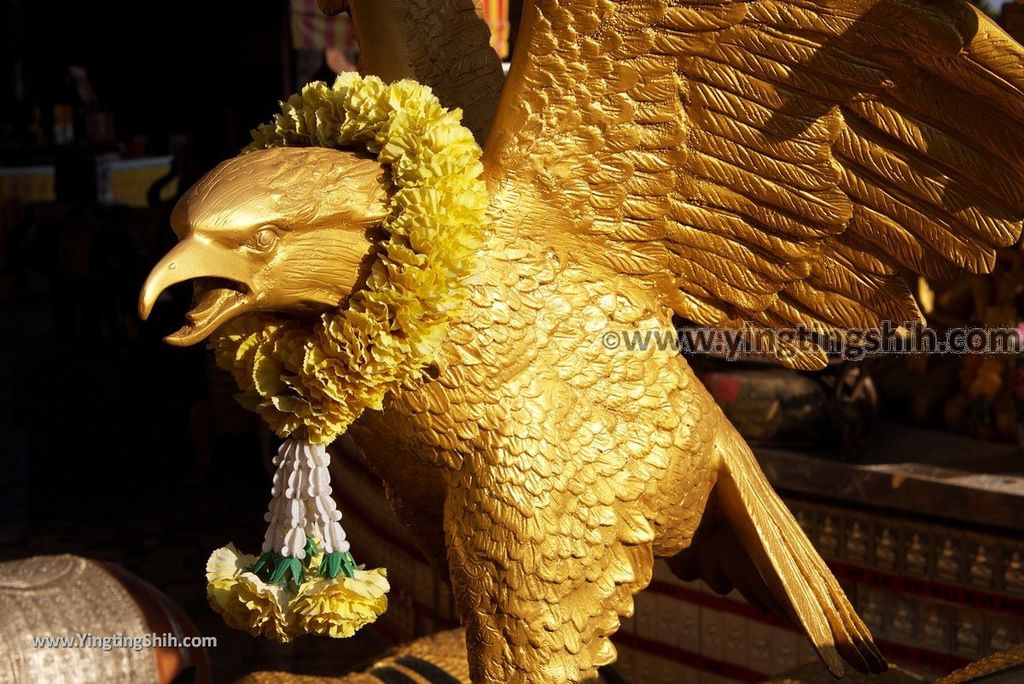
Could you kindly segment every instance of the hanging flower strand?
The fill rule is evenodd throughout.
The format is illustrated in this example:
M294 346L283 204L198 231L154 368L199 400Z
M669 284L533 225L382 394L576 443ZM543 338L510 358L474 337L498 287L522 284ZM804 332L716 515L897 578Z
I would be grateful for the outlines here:
M356 564L340 522L341 516L331 496L329 465L330 457L325 448L299 439L287 439L273 460L277 468L273 479L272 497L265 519L268 523L262 554L259 558L240 553L230 544L214 552L207 564L208 596L211 606L223 616L228 625L281 642L306 634L320 634L345 638L386 611L389 587L383 567L368 571Z
M269 524L263 544L263 553L253 570L258 573L265 566L272 567L271 580L276 581L288 573L294 580L301 575L300 561L306 560L317 540L321 540L324 556L319 572L323 577L334 578L340 571L352 578L356 566L350 551L350 546L340 522L342 516L331 496L329 465L330 457L323 446L310 444L299 440L286 440L273 462L276 467L271 503L265 519Z
M211 340L219 366L231 372L242 391L238 401L258 414L285 441L278 454L262 554L259 558L241 553L231 544L214 552L207 563L208 600L229 626L285 643L304 633L346 637L384 613L389 587L384 568L367 570L355 562L333 499L326 448L366 409L380 409L387 393L421 376L444 337L449 324L469 299L468 288L477 276L476 252L482 240L488 201L479 146L461 122L461 111L445 109L428 88L407 79L386 85L378 77L345 73L331 86L313 82L283 104L273 121L256 129L249 150L280 146L319 146L343 149L363 147L391 170L393 212L381 227L386 235L366 284L352 295L346 306L311 320L287 319L268 314L246 314L227 322Z

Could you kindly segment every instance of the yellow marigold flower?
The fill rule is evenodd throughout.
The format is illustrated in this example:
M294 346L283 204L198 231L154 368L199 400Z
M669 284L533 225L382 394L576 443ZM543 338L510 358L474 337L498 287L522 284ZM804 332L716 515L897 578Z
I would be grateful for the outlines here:
M337 638L349 637L362 627L375 621L387 608L387 594L389 588L384 567L367 571L356 568L353 578L341 575L333 579L304 584L292 603L292 608L297 616L298 625L305 633L326 635Z
M253 556L239 553L232 543L213 552L207 563L207 595L211 607L220 614L229 626L249 633L254 636L263 636L282 643L290 641L294 634L295 616L289 614L288 605L291 595L282 587L265 583L253 573L246 571L257 560Z
M365 147L391 169L395 189L390 199L394 211L383 227L387 235L364 287L351 295L346 308L327 313L314 322L286 320L267 314L241 315L224 327L213 339L218 364L231 372L241 390L240 403L257 412L282 438L305 426L307 438L321 445L339 436L366 408L379 409L388 393L421 377L445 337L449 325L468 300L468 286L478 278L476 253L482 243L488 196L482 176L481 152L469 131L461 125L461 111L446 111L429 88L407 80L385 85L378 77L341 74L333 85L312 83L286 101L272 121L254 130L251 149L279 146Z
M241 553L231 544L214 551L207 563L207 594L211 607L222 616L227 625L255 636L261 636L283 643L305 634L317 634L340 638L348 637L364 626L375 621L388 608L386 595L390 588L383 568L367 570L349 565L350 577L343 573L331 578L324 578L321 566L327 559L321 542L317 541L307 548L311 555L302 567L300 579L281 585L265 582L249 570L257 560L254 556ZM344 531L339 529L340 537L344 543Z

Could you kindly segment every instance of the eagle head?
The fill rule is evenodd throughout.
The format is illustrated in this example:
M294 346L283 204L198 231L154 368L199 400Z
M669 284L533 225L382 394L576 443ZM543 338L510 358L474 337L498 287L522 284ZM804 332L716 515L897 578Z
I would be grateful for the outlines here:
M223 162L191 188L174 207L170 222L180 241L151 271L140 293L139 312L146 319L162 291L177 283L194 280L195 295L185 326L164 339L172 345L187 346L203 340L229 319L246 312L269 311L310 315L340 306L367 275L382 223L388 216L388 185L383 167L371 157L347 151L316 147L280 147L251 152Z

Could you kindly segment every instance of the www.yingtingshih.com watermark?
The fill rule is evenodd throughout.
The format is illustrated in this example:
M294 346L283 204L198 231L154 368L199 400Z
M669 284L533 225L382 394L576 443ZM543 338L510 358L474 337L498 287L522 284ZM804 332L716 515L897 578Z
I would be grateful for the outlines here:
M163 634L153 633L138 635L117 634L97 635L89 633L82 633L70 635L34 635L30 637L33 648L46 649L95 649L105 651L111 651L117 649L128 649L139 651L156 648L217 648L217 638L213 636L183 636L168 632Z
M830 355L853 361L870 356L909 354L1014 354L1024 352L1024 324L1015 328L985 328L981 327L937 329L924 327L917 323L895 324L884 320L877 329L813 330L805 328L770 329L748 324L740 328L727 329L695 326L670 329L611 330L602 333L601 343L608 351L646 351L650 349L671 350L686 354L707 354L734 360L750 356L769 355L787 356L801 349L822 349Z

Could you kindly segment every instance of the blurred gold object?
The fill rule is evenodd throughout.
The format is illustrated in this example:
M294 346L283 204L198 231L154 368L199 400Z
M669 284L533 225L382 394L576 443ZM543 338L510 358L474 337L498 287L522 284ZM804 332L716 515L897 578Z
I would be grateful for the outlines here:
M1024 644L1017 644L997 653L988 656L972 663L948 675L937 680L935 684L970 684L974 682L984 682L988 684L1009 684L1024 680Z
M958 358L958 389L946 400L943 412L944 425L950 430L989 440L1015 441L1018 437L1018 422L1015 395L1019 392L1017 374L1017 360L1013 354L969 354ZM1021 296L1024 291L1024 257L1016 247L998 250L997 261L991 273L985 276L968 276L941 288L941 296L936 300L938 307L928 318L955 326L983 326L987 328L1015 328L1024 316L1021 306Z
M482 0L483 15L489 27L491 35L490 44L502 61L509 57L509 39L511 27L509 15L509 0Z
M855 0L839 3L541 0L527 4L513 66L484 153L491 205L469 310L453 321L429 377L406 385L349 429L385 481L393 507L451 576L465 623L473 682L577 681L616 658L610 638L651 577L653 556L667 556L681 578L702 578L721 592L736 587L753 602L799 622L832 672L842 672L841 657L863 670L881 671L884 661L838 584L761 472L752 453L671 345L627 348L624 335L671 327L673 313L707 326L833 330L921 320L912 295L895 273L903 267L932 277L993 268L996 248L1018 241L1024 209L1024 50L967 3ZM211 314L204 298L181 342L195 342L240 310L282 310L290 316L325 306L324 290L342 299L360 281L353 258L363 229L337 240L294 242L288 233L261 251L258 225L244 201L284 196L297 213L284 217L299 235L319 233L296 207L323 203L324 151L300 148L310 159L283 184L269 163L237 180L203 181L212 191L190 195L187 215L218 216L218 225L191 222L178 228L187 241L222 255L206 262L171 261L191 277L234 279L246 302ZM398 12L360 10L351 3L364 54L382 64ZM772 351L789 367L820 368L827 356L817 345L778 341ZM378 215L383 185L353 196L355 221ZM166 259L144 288L143 312L173 277ZM332 153L332 174L348 166L365 178L365 161ZM288 279L252 275L300 261ZM459 96L472 101L475 81ZM420 8L418 1L383 6Z

